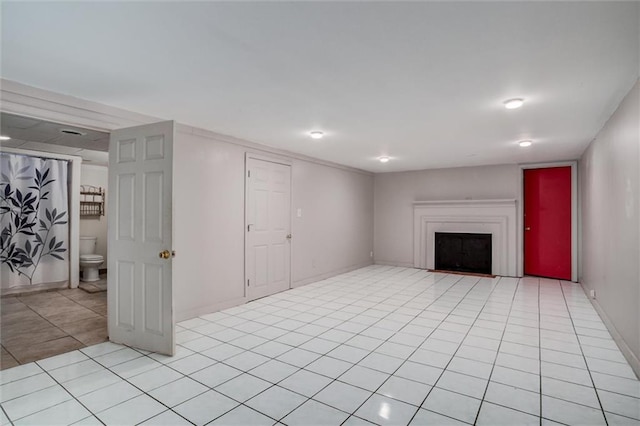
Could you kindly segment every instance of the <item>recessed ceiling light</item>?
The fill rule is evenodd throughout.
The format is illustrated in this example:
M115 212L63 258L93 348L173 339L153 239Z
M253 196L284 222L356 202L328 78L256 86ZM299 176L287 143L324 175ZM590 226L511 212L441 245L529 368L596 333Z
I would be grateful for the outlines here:
M322 139L324 135L325 134L321 131L312 131L308 134L314 139Z
M520 98L515 98L513 99L505 100L504 105L506 109L514 109L519 108L524 104L524 100Z
M5 141L5 140L9 140L12 138L8 136L0 136L0 140Z
M524 141L520 141L519 144L520 147L528 147L532 145L532 141L530 140L522 140Z
M386 156L381 156L383 157L379 157L378 159L381 163L385 163L389 162L390 158Z

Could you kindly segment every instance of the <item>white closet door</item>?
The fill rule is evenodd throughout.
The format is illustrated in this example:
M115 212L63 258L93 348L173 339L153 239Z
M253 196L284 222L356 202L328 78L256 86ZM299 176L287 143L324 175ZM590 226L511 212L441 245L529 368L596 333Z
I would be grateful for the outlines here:
M247 297L251 300L279 292L290 288L291 219L291 166L253 158L247 158L246 235L246 251L245 264L247 283Z

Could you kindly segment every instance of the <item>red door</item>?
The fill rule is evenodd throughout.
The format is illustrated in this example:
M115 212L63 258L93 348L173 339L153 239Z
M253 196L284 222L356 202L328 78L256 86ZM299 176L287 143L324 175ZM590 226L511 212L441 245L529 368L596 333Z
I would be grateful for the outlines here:
M571 280L571 167L559 167L524 170L524 274L529 275Z

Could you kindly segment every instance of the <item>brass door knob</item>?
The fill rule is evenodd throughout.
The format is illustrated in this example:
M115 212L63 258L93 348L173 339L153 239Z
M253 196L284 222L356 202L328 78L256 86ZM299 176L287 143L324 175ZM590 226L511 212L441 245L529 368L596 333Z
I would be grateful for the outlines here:
M168 250L164 250L159 253L159 257L162 259L168 259L171 257L172 253Z

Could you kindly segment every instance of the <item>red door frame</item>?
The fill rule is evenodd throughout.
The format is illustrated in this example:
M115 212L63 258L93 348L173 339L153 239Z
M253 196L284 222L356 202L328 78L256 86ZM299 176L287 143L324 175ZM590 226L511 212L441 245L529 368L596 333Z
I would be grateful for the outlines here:
M518 212L518 250L519 254L518 259L518 276L524 276L524 173L524 169L534 169L558 167L571 167L571 207L572 213L571 228L571 243L572 247L571 264L571 281L577 282L578 278L578 262L579 256L578 233L579 216L578 211L578 166L577 161L569 161L565 162L532 164L524 164L520 165L520 176Z

